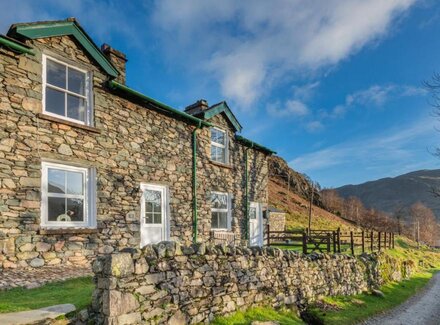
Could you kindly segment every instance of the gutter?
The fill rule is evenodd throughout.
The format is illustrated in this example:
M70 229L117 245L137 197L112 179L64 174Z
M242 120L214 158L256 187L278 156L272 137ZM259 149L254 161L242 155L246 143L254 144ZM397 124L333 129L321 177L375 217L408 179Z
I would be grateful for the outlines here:
M267 154L276 154L276 152L264 146L254 142L239 135L236 135L235 138L236 140L245 146L246 146L249 148L251 148L259 150Z
M109 80L107 83L108 87L113 90L118 90L135 97L141 100L149 103L154 105L161 110L169 114L177 116L191 124L197 126L197 128L201 128L205 126L212 126L212 124L208 122L202 120L191 115L176 109L141 93L128 87L113 80Z
M3 35L0 35L0 44L20 53L21 54L26 54L35 55L35 52L30 48L18 42L13 39Z

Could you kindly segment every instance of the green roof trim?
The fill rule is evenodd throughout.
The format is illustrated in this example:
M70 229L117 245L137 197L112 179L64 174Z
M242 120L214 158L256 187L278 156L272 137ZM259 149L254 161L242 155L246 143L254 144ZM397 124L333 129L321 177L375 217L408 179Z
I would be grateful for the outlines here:
M252 141L241 136L237 135L236 134L235 138L237 141L246 146L250 148L259 150L268 154L276 154L276 152L266 147Z
M87 34L83 30L75 20L69 19L65 21L42 22L26 24L17 24L12 26L9 33L20 35L30 39L34 39L59 36L64 36L68 35L74 37L84 48L87 52L101 67L107 74L114 78L115 78L120 74L117 70L105 56Z
M22 54L27 53L25 54L35 55L35 53L31 48L24 44L6 36L2 35L0 35L0 44Z
M225 113L225 114L230 122L233 126L236 132L241 132L242 128L241 124L238 121L225 101L219 103L212 106L200 114L205 119L209 119L221 113Z
M163 103L145 95L139 92L117 82L113 80L107 82L108 87L113 90L118 90L124 93L132 96L142 101L152 104L161 110L168 114L177 116L183 120L187 122L200 128L207 126L214 126L210 123L202 120L198 118L186 113L171 107Z

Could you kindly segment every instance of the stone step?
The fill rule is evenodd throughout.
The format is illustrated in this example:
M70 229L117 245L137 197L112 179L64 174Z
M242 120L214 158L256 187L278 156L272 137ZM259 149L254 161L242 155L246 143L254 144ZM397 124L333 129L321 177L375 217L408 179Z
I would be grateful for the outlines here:
M77 310L73 304L59 304L61 305L56 305L33 310L12 313L8 313L0 314L0 324L5 325L17 325L33 323L38 321L42 321L46 319L54 319L60 316L71 312Z

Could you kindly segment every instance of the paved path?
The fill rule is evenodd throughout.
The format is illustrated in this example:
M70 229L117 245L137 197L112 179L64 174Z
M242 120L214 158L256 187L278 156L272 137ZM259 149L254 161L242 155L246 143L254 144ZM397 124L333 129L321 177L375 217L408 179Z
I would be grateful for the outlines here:
M0 324L5 325L17 325L34 323L43 321L47 319L54 319L62 315L64 315L70 312L75 311L75 306L71 304L62 304L43 308L34 310L12 313L0 314Z
M0 271L0 290L3 290L18 287L22 287L30 289L38 287L50 282L63 281L72 278L87 276L91 276L92 272L91 267L82 267L58 265L60 266L45 266L40 268L30 269L5 269Z
M425 288L407 301L385 314L374 317L363 323L366 325L440 325L440 271L433 276L433 277Z

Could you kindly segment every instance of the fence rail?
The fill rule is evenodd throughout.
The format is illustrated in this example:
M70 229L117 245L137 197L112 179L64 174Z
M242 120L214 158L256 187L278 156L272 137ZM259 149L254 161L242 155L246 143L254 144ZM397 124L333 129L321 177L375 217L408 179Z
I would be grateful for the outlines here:
M267 246L274 246L283 247L300 250L305 254L313 252L333 252L335 253L348 252L355 256L355 252L363 253L367 251L374 252L394 248L395 242L394 233L388 232L362 231L350 231L342 232L339 228L335 230L330 229L318 230L292 231L271 231L267 224L265 234L265 242Z

